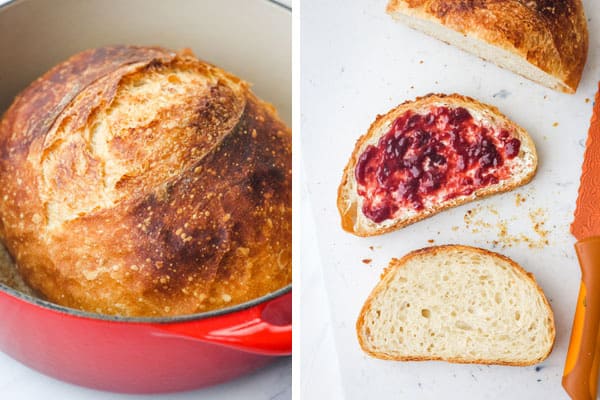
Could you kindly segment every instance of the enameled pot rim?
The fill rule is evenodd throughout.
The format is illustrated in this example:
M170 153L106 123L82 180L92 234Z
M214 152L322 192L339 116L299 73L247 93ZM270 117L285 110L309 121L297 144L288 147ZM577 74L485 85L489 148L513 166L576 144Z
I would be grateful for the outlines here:
M292 283L282 288L258 298L226 308L218 309L200 313L166 317L130 317L107 315L89 312L75 309L63 306L23 293L4 284L0 283L0 291L32 305L72 316L89 319L102 320L117 322L134 323L142 323L146 324L151 323L163 324L170 323L195 321L234 313L248 309L263 303L267 302L291 292L292 288Z
M291 12L292 8L276 0L264 0L266 1L273 4L274 5L282 8L290 12ZM19 2L26 1L24 0L8 0L7 2L0 5L0 10L12 4Z

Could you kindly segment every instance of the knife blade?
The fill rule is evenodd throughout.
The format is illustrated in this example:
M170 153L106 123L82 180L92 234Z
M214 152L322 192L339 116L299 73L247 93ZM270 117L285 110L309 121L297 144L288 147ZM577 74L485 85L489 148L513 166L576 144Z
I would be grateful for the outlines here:
M572 399L579 400L597 399L598 376L600 357L600 346L598 346L600 327L600 83L596 96L586 146L574 219L570 230L577 240L575 247L582 273L581 281L569 346L562 381L563 386Z

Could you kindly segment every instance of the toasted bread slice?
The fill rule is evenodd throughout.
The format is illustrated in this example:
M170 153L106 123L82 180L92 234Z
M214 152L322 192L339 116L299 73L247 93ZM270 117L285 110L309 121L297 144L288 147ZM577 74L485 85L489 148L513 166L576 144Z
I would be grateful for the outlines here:
M431 94L402 104L382 116L378 116L365 135L359 139L344 171L338 194L337 204L341 217L343 229L359 236L373 236L401 228L444 210L490 195L511 190L529 182L535 174L537 167L537 155L534 143L527 132L504 116L494 107L483 104L471 98L459 95ZM395 182L389 188L377 187L383 166L370 165L366 168L368 184L359 182L357 176L362 156L375 147L387 152L386 143L398 135L397 126L408 126L407 118L415 116L425 122L430 117L431 126L406 128L399 134L406 136L412 143L404 154L399 155L395 165L409 162L408 167L402 166L393 171ZM416 135L429 138L431 143L418 148ZM495 165L490 165L487 151L503 159ZM447 116L460 111L465 115L455 124ZM387 218L383 218L380 209L389 203ZM434 150L433 155L425 157L418 152ZM440 177L442 183L430 181L433 175ZM413 172L411 162L421 169ZM508 146L515 140L519 142L518 146ZM443 165L433 163L438 157ZM460 186L463 182L469 179L473 182ZM411 193L405 187L413 184ZM483 157L488 157L484 166ZM456 133L458 137L449 138Z
M438 0L390 0L386 10L394 19L443 41L449 43L545 86L566 93L574 93L578 87L587 57L588 47L588 30L583 6L581 0L535 0L531 1L513 0L485 0L473 2Z
M395 360L441 360L459 363L497 364L519 366L536 364L548 357L554 344L555 330L553 313L542 291L532 276L507 257L481 249L465 246L447 245L426 248L412 252L400 259L393 259L362 308L356 326L359 343L365 352L376 358Z

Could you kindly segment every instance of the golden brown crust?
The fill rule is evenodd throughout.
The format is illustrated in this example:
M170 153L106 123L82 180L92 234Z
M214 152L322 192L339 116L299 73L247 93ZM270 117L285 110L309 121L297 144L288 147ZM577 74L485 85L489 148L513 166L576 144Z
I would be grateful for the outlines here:
M90 50L75 56L46 73L18 96L0 124L0 235L28 283L54 303L94 312L135 316L161 316L187 314L225 307L264 295L291 283L291 132L278 118L273 108L252 95L246 83L212 65L199 61L188 50L177 54L163 49L120 46ZM160 106L155 116L141 122L140 107L150 107L143 97L136 97L135 88L153 79L171 83L164 94L180 102ZM131 110L121 115L118 102L130 102ZM109 133L103 133L98 126L111 123Z
M390 0L387 6L387 12L391 14L408 11L420 18L432 20L461 33L473 36L518 55L545 72L555 77L565 85L553 88L568 93L574 93L578 86L586 62L588 49L588 35L587 24L581 0L462 0L458 1L434 0Z
M365 237L383 234L399 229L434 215L447 209L496 194L512 190L531 181L537 170L537 155L533 141L524 129L508 119L495 107L481 103L469 97L456 94L430 94L411 101L406 101L384 115L378 115L365 134L358 139L352 154L344 170L342 180L338 189L337 205L341 218L341 224L343 229L358 236ZM351 188L350 181L354 179L354 170L366 142L372 139L374 135L379 135L384 126L391 123L403 113L408 110L420 109L428 105L435 105L440 103L463 107L472 111L483 112L494 117L496 121L518 134L523 149L529 149L533 158L533 165L519 181L515 181L508 184L488 186L477 190L470 196L456 198L429 210L424 210L411 217L403 219L398 219L396 223L386 227L374 223L370 226L356 225L355 221L358 213L362 213L356 199L358 195L350 192Z
M405 361L445 361L453 363L495 365L520 366L534 365L546 359L550 354L554 346L556 333L553 312L547 300L543 291L537 283L533 274L529 273L513 260L501 254L490 251L485 249L462 245L456 245L451 244L427 247L415 250L405 255L399 259L392 259L389 265L383 272L380 281L371 293L365 302L359 314L356 325L356 331L360 347L366 353L373 357L386 360ZM484 256L498 258L503 260L513 267L515 271L534 286L542 298L547 309L550 320L552 344L545 355L529 362L511 362L480 359L472 360L468 360L456 358L428 357L392 357L387 354L378 352L374 352L369 349L360 333L365 322L365 318L367 311L371 308L371 303L387 286L393 278L393 273L395 269L404 267L410 259L426 254L435 254L441 251L447 252L454 250L461 250L478 253Z

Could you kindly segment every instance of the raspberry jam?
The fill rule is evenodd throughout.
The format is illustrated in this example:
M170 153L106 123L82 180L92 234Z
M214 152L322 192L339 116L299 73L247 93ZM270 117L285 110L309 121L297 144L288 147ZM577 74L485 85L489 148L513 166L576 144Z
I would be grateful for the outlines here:
M512 161L519 153L521 142L505 129L497 130L482 125L473 118L469 111L462 107L452 108L440 106L431 108L428 113L422 115L408 110L394 122L389 132L380 138L377 145L368 145L358 160L355 170L355 175L358 186L358 193L363 199L362 211L368 218L377 223L396 217L409 210L419 211L432 204L471 194L478 189L495 184L511 175Z

